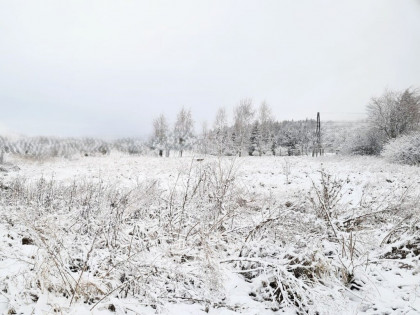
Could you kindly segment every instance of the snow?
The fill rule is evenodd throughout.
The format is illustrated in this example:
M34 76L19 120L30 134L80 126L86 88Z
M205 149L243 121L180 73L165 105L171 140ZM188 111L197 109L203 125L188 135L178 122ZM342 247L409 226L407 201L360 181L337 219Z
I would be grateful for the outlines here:
M296 307L292 304L277 304L269 298L270 285L265 287L262 283L281 283L297 290L307 311L322 314L420 314L420 264L416 248L420 248L418 201L420 189L420 169L414 166L391 164L380 158L331 156L317 157L225 157L221 159L207 155L201 162L191 154L183 157L161 158L113 153L106 156L92 156L75 159L53 159L41 162L8 157L8 162L21 168L0 174L1 193L0 198L0 313L15 311L19 314L40 314L56 312L70 314L270 314L275 311L295 315ZM339 201L330 212L333 226L317 216L309 198L314 198L322 170L331 175L331 186L342 184ZM79 280L84 291L71 299L52 259L55 251L63 263L58 269ZM222 191L216 180L230 180L221 213L215 213L215 202L206 200L207 193L216 198ZM140 276L133 289L125 295L117 290L122 272L126 278ZM67 270L77 257L82 265L91 250L86 270L76 266L75 272ZM82 208L90 186L94 192L89 208ZM74 183L78 184L74 204L69 202L70 188ZM175 199L173 217L168 206L171 195ZM84 294L98 297L91 302L84 304ZM353 278L345 282L343 270L351 271ZM10 195L9 190L21 193L26 199ZM33 244L22 244L22 237L31 238ZM209 185L204 187L198 178L200 174L205 174L203 181ZM131 202L124 204L124 195L129 192ZM117 207L109 207L109 200L116 201ZM95 241L95 231L102 231L106 237L100 234ZM115 245L104 245L105 240L111 244L115 235ZM112 268L107 267L107 259L112 259ZM58 199L49 202L48 195ZM234 165L230 176L227 170ZM362 216L362 221L351 221ZM105 226L110 233L100 230ZM169 226L165 220L174 220Z

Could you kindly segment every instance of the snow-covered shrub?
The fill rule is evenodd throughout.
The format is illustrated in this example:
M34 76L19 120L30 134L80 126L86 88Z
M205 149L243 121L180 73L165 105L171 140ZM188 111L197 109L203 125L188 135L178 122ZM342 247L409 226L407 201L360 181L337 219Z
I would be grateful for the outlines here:
M382 152L382 156L387 160L391 162L412 165L420 165L420 132L417 131L408 135L402 136L388 143L384 148Z
M372 129L361 129L356 131L355 131L353 135L348 137L345 142L341 144L340 150L343 154L356 155L376 155L380 154L384 143L384 139L379 133Z
M115 140L112 144L112 148L120 152L127 153L131 155L143 155L147 154L149 150L145 143L141 139L129 138L123 138L121 139Z
M252 241L245 245L241 253L241 257L234 261L236 267L247 280L253 284L253 289L250 295L256 300L264 303L274 311L281 309L293 308L302 313L306 313L315 314L318 309L318 305L319 293L316 288L321 282L329 277L329 273L333 270L329 262L322 253L312 252L309 246L300 249L300 254L293 252L293 247L277 245L271 240Z
M318 301L320 296L317 286L331 275L328 274L334 269L331 264L322 253L314 252L294 253L285 248L281 248L276 251L271 253L273 258L270 259L270 248L266 248L267 252L261 256L257 254L255 259L245 259L240 263L242 272L249 270L254 270L245 275L252 280L254 289L252 293L256 300L261 302L270 301L272 311L289 308L295 309L302 313L315 314L320 309ZM304 251L309 250L305 247Z
M19 178L0 188L0 205L5 211L0 214L0 222L8 222L8 226L25 237L27 243L36 248L36 253L28 257L29 265L21 266L32 270L26 274L20 272L0 278L11 301L27 300L31 294L37 298L47 292L68 300L63 304L70 305L77 302L85 302L93 308L108 298L123 298L133 296L146 304L156 307L166 301L204 301L209 304L223 305L223 286L217 251L224 253L236 234L227 232L230 226L234 224L240 211L248 207L245 195L235 183L235 163L220 162L203 164L192 163L190 167L179 174L177 180L169 190L162 190L157 181L140 183L133 189L105 183L101 180L64 183L44 178L31 182ZM15 284L24 281L25 290L15 290ZM20 235L14 235L14 239L21 239ZM20 305L12 305L17 311ZM17 207L26 211L16 211Z
M295 200L294 204L280 210L274 215L253 226L247 235L237 258L232 258L228 260L252 285L251 297L255 300L263 303L274 311L293 312L300 314L314 314L321 313L327 304L333 310L339 302L340 298L339 294L328 296L324 295L325 285L343 286L339 279L342 273L343 267L337 259L340 245L327 249L322 240L328 233L325 223L313 214L303 212L307 206L303 200Z
M323 169L319 171L320 175L320 183L316 184L313 180L312 182L312 190L309 199L312 204L317 216L324 219L332 225L332 219L337 217L339 210L339 205L342 197L344 193L344 189L345 181L341 179L335 177Z

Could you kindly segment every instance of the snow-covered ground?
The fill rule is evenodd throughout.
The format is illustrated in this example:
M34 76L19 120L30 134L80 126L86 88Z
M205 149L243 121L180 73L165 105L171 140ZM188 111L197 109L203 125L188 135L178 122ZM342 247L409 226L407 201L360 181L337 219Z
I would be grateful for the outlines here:
M87 157L72 160L58 159L40 162L7 157L7 162L20 168L5 167L0 177L0 312L8 314L47 314L51 313L76 314L233 314L308 313L331 314L420 314L420 210L418 200L420 189L420 168L387 163L375 157L258 157L226 158L206 157L160 158L112 154L107 156Z

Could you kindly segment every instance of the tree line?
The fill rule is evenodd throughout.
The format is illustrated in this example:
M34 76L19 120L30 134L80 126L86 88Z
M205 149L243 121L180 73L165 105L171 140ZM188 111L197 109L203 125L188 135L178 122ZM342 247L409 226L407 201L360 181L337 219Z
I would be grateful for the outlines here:
M240 156L251 155L307 155L311 153L315 142L316 121L314 119L277 121L274 117L270 106L264 101L255 109L251 99L246 98L239 101L233 110L233 120L229 123L227 112L225 108L219 108L211 125L203 124L199 132L195 132L191 110L183 108L179 111L174 126L170 127L165 116L161 115L153 121L154 132L149 145L152 150L156 150L160 156L168 156L172 150L179 152L181 156L185 150L192 150L200 153L218 155L236 155ZM386 90L378 97L373 97L366 106L367 120L360 122L355 122L354 126L338 127L332 122L323 122L322 133L322 145L325 150L334 152L339 151L344 154L369 155L380 155L386 145L398 138L412 134L420 130L420 95L417 89L408 88L403 90Z
M178 151L181 157L185 150L193 150L204 154L223 155L236 155L240 156L251 155L282 155L309 154L313 145L316 122L312 119L293 121L284 121L280 122L275 120L271 108L265 101L255 108L251 99L246 98L241 100L233 110L233 121L229 123L226 108L219 108L210 127L204 122L199 133L195 132L191 110L182 108L179 112L172 128L168 124L166 117L162 114L153 121L153 134L150 144L151 148L158 151L159 156L169 156L172 150Z
M225 108L219 108L211 125L204 123L197 133L191 110L183 108L179 111L174 125L170 126L164 114L153 120L153 136L148 140L133 138L126 138L109 141L101 139L85 138L27 137L12 138L0 136L0 164L4 158L5 153L34 158L84 156L109 153L113 150L130 154L170 156L172 150L182 156L185 150L206 154L232 156L261 155L311 155L315 140L316 121L314 119L277 121L274 117L270 107L265 101L255 108L251 99L246 98L241 100L233 110L233 118L230 122ZM326 152L339 152L343 154L362 155L384 155L390 160L413 164L420 164L420 94L418 90L409 88L401 91L386 90L380 97L373 97L367 105L367 120L355 122L341 122L323 121L321 130L323 147Z

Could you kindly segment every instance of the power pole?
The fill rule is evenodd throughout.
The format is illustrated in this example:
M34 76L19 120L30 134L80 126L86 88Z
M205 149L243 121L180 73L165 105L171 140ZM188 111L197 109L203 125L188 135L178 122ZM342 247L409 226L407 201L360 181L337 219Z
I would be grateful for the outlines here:
M317 121L315 137L313 148L312 156L315 157L313 156L323 155L323 151L321 139L321 127L320 114L318 111L317 116Z
M4 142L2 143L0 143L0 164L3 164L4 160L5 146Z

